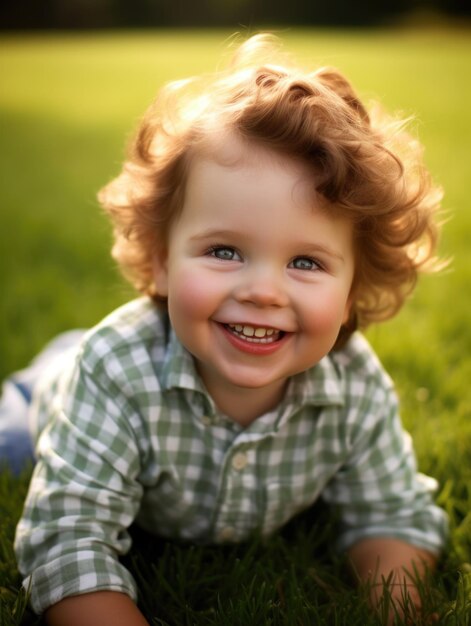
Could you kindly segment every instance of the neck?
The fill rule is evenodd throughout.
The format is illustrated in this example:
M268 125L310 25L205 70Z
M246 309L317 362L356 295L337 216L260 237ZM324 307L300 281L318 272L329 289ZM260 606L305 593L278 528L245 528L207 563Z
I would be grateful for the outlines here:
M244 427L248 426L260 416L273 409L279 404L282 398L286 387L287 381L281 380L267 388L260 389L254 388L236 387L224 388L219 385L213 389L207 389L219 410L234 421Z

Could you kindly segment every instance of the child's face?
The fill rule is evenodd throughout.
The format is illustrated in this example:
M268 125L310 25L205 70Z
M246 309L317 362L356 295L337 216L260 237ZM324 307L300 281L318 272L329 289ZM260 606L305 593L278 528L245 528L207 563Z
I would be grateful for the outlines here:
M232 392L241 388L262 389L276 395L289 377L312 366L328 353L334 344L341 325L348 317L349 297L354 271L352 227L347 220L330 216L322 210L307 182L307 173L303 165L256 146L243 146L235 139L229 139L224 148L224 157L233 157L231 166L207 157L196 158L190 170L183 210L170 232L167 252L155 265L155 279L159 294L167 296L169 313L176 334L196 360L197 367L208 391L226 389Z

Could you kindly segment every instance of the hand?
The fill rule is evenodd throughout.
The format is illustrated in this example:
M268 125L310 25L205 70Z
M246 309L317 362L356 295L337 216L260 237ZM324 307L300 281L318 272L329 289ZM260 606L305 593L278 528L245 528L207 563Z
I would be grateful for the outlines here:
M144 617L130 597L123 593L111 591L99 591L68 597L49 608L46 612L46 623L50 626L90 626L150 626Z
M426 616L422 613L421 598L418 587L423 585L428 573L434 569L436 558L429 552L397 539L380 537L363 539L351 547L348 552L353 570L359 583L366 585L371 606L380 614L381 623L393 626L396 614L402 620L410 620L414 626L436 623L436 615Z
M389 626L393 626L396 616L403 623L413 626L429 626L438 622L439 617L437 613L425 615L422 611L422 604L420 594L416 585L404 579L403 583L386 581L372 585L366 584L370 604L378 614L382 624Z

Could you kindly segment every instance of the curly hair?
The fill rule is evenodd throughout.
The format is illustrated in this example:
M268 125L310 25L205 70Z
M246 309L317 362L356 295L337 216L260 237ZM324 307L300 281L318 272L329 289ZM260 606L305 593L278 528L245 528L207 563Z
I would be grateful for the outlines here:
M341 330L334 348L344 344L354 330L394 316L413 289L419 272L435 270L441 265L435 256L439 227L435 217L442 197L441 189L434 185L423 163L421 145L405 131L407 121L390 118L376 105L367 110L342 74L333 68L320 68L313 72L305 72L283 57L283 66L265 62L278 52L275 38L269 35L256 35L241 45L228 68L213 75L209 80L193 79L170 84L163 89L142 120L120 175L100 192L99 199L113 220L115 240L112 253L124 274L139 291L160 300L153 281L153 259L157 248L164 249L172 225L182 209L188 172L193 158L228 132L310 166L317 190L327 201L328 208L353 222L355 261L350 318Z

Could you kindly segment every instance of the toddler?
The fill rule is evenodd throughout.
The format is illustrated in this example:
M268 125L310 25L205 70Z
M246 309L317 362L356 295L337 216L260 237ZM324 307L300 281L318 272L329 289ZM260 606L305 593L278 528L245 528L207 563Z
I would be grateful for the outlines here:
M121 173L99 196L114 225L114 258L141 294L79 338L78 345L55 358L35 383L30 415L37 461L14 545L35 612L46 612L48 624L146 625L136 603L136 584L118 558L130 549L129 526L134 523L163 537L211 543L244 541L255 533L270 534L321 497L339 513L338 549L347 553L358 580L371 582L371 604L378 602L382 579L390 577L393 597L401 598L406 587L413 601L419 602L413 578L432 568L446 540L446 515L431 501L436 481L418 473L410 439L401 426L394 386L359 330L397 314L421 271L435 268L436 214L441 195L422 166L420 146L405 133L403 124L365 108L346 79L335 69L304 71L286 60L274 65L275 46L270 36L258 35L241 45L228 69L208 80L179 82L166 87L144 116Z

